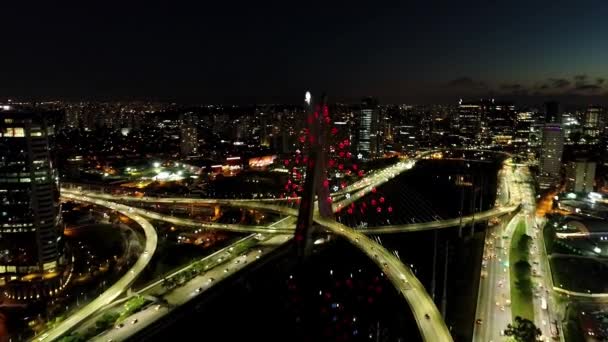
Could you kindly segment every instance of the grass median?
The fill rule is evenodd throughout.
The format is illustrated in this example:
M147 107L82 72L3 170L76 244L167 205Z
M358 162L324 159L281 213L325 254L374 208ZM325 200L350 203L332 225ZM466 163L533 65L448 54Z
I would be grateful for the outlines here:
M518 316L534 321L533 296L531 274L531 267L528 260L531 240L530 236L526 235L526 226L524 222L520 220L517 225L511 243L509 256L510 270L510 283L511 289L512 315L513 319Z

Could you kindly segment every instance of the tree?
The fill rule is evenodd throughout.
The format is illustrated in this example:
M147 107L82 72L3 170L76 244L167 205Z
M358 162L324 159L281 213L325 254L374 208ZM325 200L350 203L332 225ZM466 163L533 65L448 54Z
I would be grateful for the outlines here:
M114 312L104 313L95 323L97 331L104 331L111 327L119 317L119 314Z
M515 263L514 268L515 266L515 272L517 273L518 277L530 277L531 270L531 266L529 262L524 260L520 260Z
M65 336L61 337L59 340L59 342L83 342L87 339L82 336L76 333L72 333L72 334Z
M514 268L518 279L515 283L516 287L522 294L531 295L532 293L532 283L530 275L531 275L531 265L527 261L521 260L514 264Z
M526 256L529 252L529 248L532 241L532 239L529 235L525 234L523 234L520 238L518 242L517 248L518 248L523 254L524 252Z
M541 330L536 327L533 322L520 316L516 316L514 324L508 324L507 328L504 332L506 336L510 336L514 338L517 342L534 342L539 341L539 338L542 334Z

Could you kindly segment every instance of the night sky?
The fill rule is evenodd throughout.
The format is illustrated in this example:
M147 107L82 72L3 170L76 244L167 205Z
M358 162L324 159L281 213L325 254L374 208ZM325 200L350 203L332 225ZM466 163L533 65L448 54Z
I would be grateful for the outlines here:
M608 97L608 20L608 1L548 1L542 0L502 1L496 6L487 1L415 1L385 2L367 1L362 4L352 1L332 5L303 1L199 1L195 4L174 1L163 4L136 2L126 5L119 2L97 1L98 5L87 5L89 1L80 1L78 5L36 4L2 4L0 24L2 48L0 55L0 101L9 97L24 99L76 99L123 100L138 99L206 103L302 102L304 90L325 91L335 100L355 101L365 95L378 96L383 102L410 103L453 103L460 97L466 98L489 95L531 103L549 97L571 102L605 102Z

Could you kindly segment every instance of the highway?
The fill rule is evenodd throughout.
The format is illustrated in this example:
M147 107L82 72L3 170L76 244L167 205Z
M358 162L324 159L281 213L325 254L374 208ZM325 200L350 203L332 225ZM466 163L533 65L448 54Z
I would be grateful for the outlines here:
M76 196L69 194L62 194L62 196L77 201L86 202L112 209L128 217L139 224L143 229L145 237L145 249L131 268L115 283L98 297L73 314L53 328L36 337L35 340L40 341L53 341L68 333L73 329L81 322L97 312L103 307L113 302L119 296L129 288L148 264L156 250L157 244L157 236L156 231L152 225L144 218L129 211L129 207L123 205L105 201L100 199L94 199L81 196Z
M360 233L334 220L324 218L315 213L314 220L331 231L331 232L344 238L361 250L375 263L381 268L384 273L409 304L424 341L434 342L453 341L449 331L442 317L434 303L424 287L409 268L382 246Z
M535 286L540 286L535 292L533 301L534 311L534 323L542 332L543 337L547 338L551 338L550 325L553 318L555 306L552 294L549 289L552 289L552 280L545 251L542 230L538 229L536 213L536 198L533 185L527 183L531 178L528 168L520 165L517 169L516 177L520 182L520 190L522 206L522 210L521 214L523 223L526 225L526 234L532 238L530 249L529 261L532 268L532 281ZM547 302L548 306L547 309L543 309L541 304L543 297Z
M398 163L372 172L361 179L345 187L345 188L331 194L333 196L342 196L346 194L372 186L377 186L382 184L399 174L414 167L417 160L413 159L411 160L399 161Z
M487 264L481 268L484 276L480 281L480 286L478 294L477 311L476 317L482 320L483 324L475 324L474 341L495 341L504 339L500 334L513 319L510 307L506 305L506 300L510 298L510 273L504 262L509 260L510 243L515 229L522 221L526 226L526 234L532 237L532 243L529 257L532 268L537 271L538 277L533 277L533 283L538 283L544 285L533 301L535 318L535 323L541 330L544 336L550 336L550 321L549 310L541 309L541 298L548 296L544 289L550 288L550 273L547 277L546 259L542 235L536 227L535 214L535 198L533 189L527 182L531 179L527 166L517 165L514 173L509 169L514 165L507 162L505 172L505 179L508 184L508 189L511 203L520 203L521 211L514 216L503 231L498 227L494 227L487 231L483 262Z
M417 322L421 330L421 334L426 341L452 341L451 337L442 318L429 295L413 273L388 251L363 235L333 220L324 219L315 214L315 221L336 234L345 237L356 246L361 249L378 264L391 281L405 298L412 309ZM179 305L181 301L192 296L192 287L197 285L192 285L183 290L179 290L178 294L166 298L170 303ZM274 247L289 240L292 235L276 235L264 243ZM205 276L215 278L218 274L213 273L205 274L194 279L202 280L204 286ZM146 310L151 319L166 309L153 309L155 313L151 313ZM281 207L289 214L296 215L295 210L291 208ZM239 267L231 267L232 272L235 272L245 264L240 262ZM148 318L144 312L142 319L147 320ZM116 204L115 206L122 208L127 206ZM136 208L128 208L132 213ZM283 224L293 224L293 222L283 222ZM219 276L225 273L221 270ZM119 334L113 331L109 334ZM83 199L83 194L78 196Z
M421 231L430 230L453 227L459 227L462 222L462 225L467 225L475 221L483 221L510 213L518 209L518 204L509 206L494 208L483 212L477 213L460 218L456 218L434 221L401 225L391 225L375 227L370 227L356 230L364 234L386 234L403 233Z
M501 333L512 320L511 308L507 301L511 299L509 270L505 263L509 257L510 239L504 239L503 236L512 236L515 229L522 217L518 214L503 227L502 224L497 227L492 227L486 232L486 236L483 259L482 270L483 275L480 281L477 304L476 319L482 319L481 324L475 322L474 333L474 341L501 341L503 338Z
M127 318L123 327L118 326L95 337L92 341L122 341L127 339L151 324L172 312L174 308L184 304L195 297L203 295L211 288L219 284L225 279L238 272L292 239L293 235L277 235L265 237L261 240L251 235L203 259L212 262L215 266L210 267L208 271L169 291L164 291L161 285L162 281L158 281L140 290L137 294L161 296L168 302L169 306L157 304L150 305ZM169 278L188 269L192 266L189 265L166 277ZM251 239L259 241L252 246L239 249L239 245L250 245ZM276 222L287 221L296 221L292 216Z
M315 213L314 220L331 232L345 238L369 256L383 271L391 282L405 298L411 308L422 337L426 341L453 341L449 331L434 303L423 286L410 269L379 244L366 237L363 233L372 234L393 233L441 228L468 223L473 220L483 220L502 215L517 209L517 205L513 205L493 209L464 218L458 218L441 221L395 226L370 228L365 231L356 231L333 220L324 218ZM131 217L143 226L146 222L149 230L154 232L154 248L147 247L151 240L147 235L146 246L152 256L156 246L156 234L153 228L141 215L146 215L155 219L174 220L176 224L183 224L212 229L235 229L240 232L262 231L279 234L259 243L276 247L290 240L292 235L280 230L286 227L271 227L249 226L188 222L181 219L119 204L105 201L107 199L130 202L137 201L152 203L183 204L213 204L271 211L296 217L298 211L293 208L274 204L275 199L255 200L205 199L183 198L142 198L76 191L65 188L62 192L64 197L85 201L107 206ZM177 288L164 297L173 305L181 305L192 297L203 293L217 281L237 271L257 258L252 251L237 257L241 259L229 268L216 267ZM42 335L38 340L53 340L69 331L76 325L99 310L101 306L109 304L130 286L139 271L131 270L127 275L133 275L131 280L123 281L123 277L107 291L76 314L71 316L56 328ZM334 202L334 210L338 210L370 192L374 188L390 180L397 174L413 167L415 161L398 163L371 175L358 183L353 183L348 191L357 191L356 195L344 194L345 199ZM136 314L131 320L133 327L144 326L143 322L152 322L163 314L167 314L172 309L155 306ZM123 328L110 330L103 339L122 340L132 334L131 329ZM141 256L134 267L141 263ZM288 224L293 225L295 221Z
M184 304L196 297L204 295L207 291L235 273L255 262L261 257L270 253L283 244L292 239L293 235L275 235L261 242L255 246L239 253L227 253L231 247L236 249L236 246L231 246L224 249L212 258L221 260L216 267L211 268L203 274L170 291L162 297L171 305L153 304L127 318L124 327L117 327L95 337L92 341L124 341L146 327L172 312L174 308ZM142 293L155 293L158 285L143 289Z
M251 201L232 202L232 200L215 200L191 198L158 198L123 196L119 196L108 194L85 192L76 192L69 190L62 190L62 192L73 194L80 194L95 198L100 198L117 201L174 204L209 204L211 200L215 204L267 211L293 216L297 215L297 210L290 207ZM357 230L363 234L395 234L453 227L457 227L461 224L466 225L476 221L483 221L509 213L517 210L518 205L509 205L490 209L486 211L458 218L418 223L372 227ZM253 232L287 234L295 228L285 225L274 227L231 224L209 223L203 223L171 216L137 208L132 209L140 214L147 217L179 224L209 229L218 229L239 232ZM371 187L367 188L371 192Z
M480 279L478 291L477 305L473 336L473 341L499 341L504 339L501 333L512 320L511 308L508 304L511 298L510 289L510 275L508 266L510 245L514 231L522 218L518 213L511 218L507 217L501 220L499 224L489 227L486 232L485 237ZM499 173L497 204L507 205L521 202L521 193L516 170L515 173L507 160Z

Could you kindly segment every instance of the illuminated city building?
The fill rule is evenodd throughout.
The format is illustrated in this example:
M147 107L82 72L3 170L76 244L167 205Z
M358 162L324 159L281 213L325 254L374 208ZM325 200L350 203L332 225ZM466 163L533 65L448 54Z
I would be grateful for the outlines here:
M470 139L476 140L481 138L483 127L484 116L483 103L479 102L465 102L459 101L458 109L452 128L457 134Z
M539 181L541 188L548 188L555 180L559 179L561 168L561 163L564 141L563 132L560 124L545 124L542 130L542 141L540 155L540 176Z
M585 112L583 131L585 135L593 139L597 139L600 135L604 133L606 123L605 112L604 108L597 106L589 106Z
M454 133L464 138L469 139L471 143L491 143L499 145L511 144L514 138L514 131L516 118L514 105L509 103L501 103L497 102L493 99L483 99L479 101L467 102L460 100L452 125L452 129Z
M182 124L180 128L180 149L181 155L186 157L197 153L199 144L198 139L198 130L195 124L194 118L190 115L182 115Z
M52 161L49 140L54 134L51 113L36 113L21 111L0 111L0 201L2 205L0 211L0 285L4 286L7 297L20 300L37 298L54 294L64 287L65 281L64 267L65 263L63 243L63 226L60 209L57 173Z
M583 161L575 161L567 164L566 167L566 189L570 192L590 192L594 191L596 164L595 162Z
M580 137L579 133L582 133L579 121L576 116L572 113L562 113L562 128L564 132L564 138L566 142L573 143L579 143L577 141Z
M381 122L377 99L370 97L363 99L357 122L356 149L356 153L364 159L378 157L383 153L383 130L381 126Z

